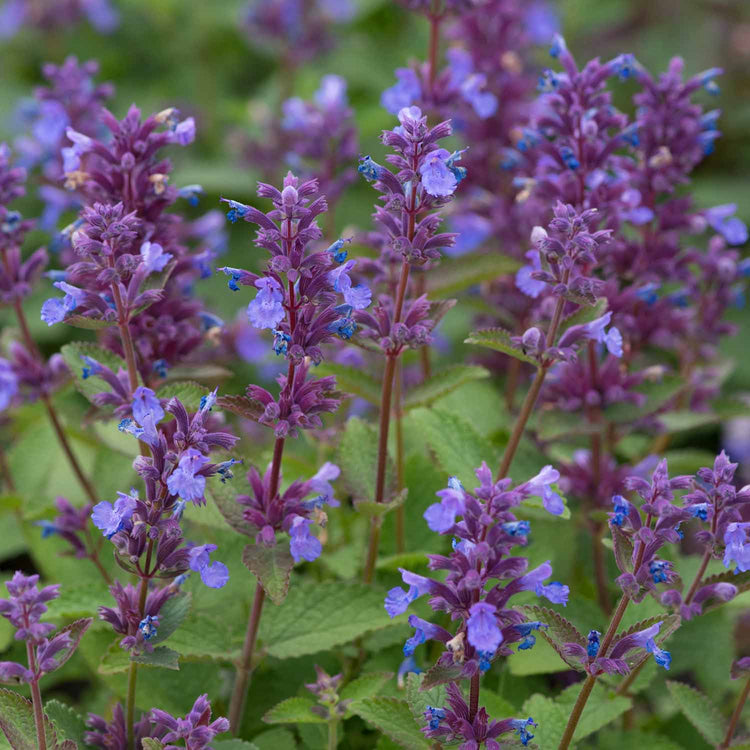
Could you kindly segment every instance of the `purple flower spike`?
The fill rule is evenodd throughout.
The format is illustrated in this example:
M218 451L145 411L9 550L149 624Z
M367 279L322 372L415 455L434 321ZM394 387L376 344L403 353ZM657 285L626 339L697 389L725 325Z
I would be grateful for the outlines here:
M748 539L748 529L750 529L750 522L732 522L727 525L724 535L724 542L726 546L723 561L724 566L729 568L733 562L736 564L735 572L745 572L750 570L750 539Z
M227 582L229 578L229 572L225 564L218 561L210 562L210 554L216 550L217 546L213 544L206 544L191 548L189 555L189 563L190 569L200 574L201 579L205 585L211 588L222 588Z
M349 260L328 273L329 282L336 292L340 292L343 296L346 303L356 310L366 309L370 304L372 295L370 290L366 285L360 284L353 286L348 272L355 266L356 260Z
M172 495L177 495L185 500L201 504L205 492L206 476L197 473L209 460L199 451L191 447L180 458L177 469L170 475L167 481L168 489Z
M133 417L140 425L144 425L149 414L156 424L163 419L165 413L161 405L160 399L156 396L153 390L140 385L133 394L134 398L132 403Z
M164 711L157 709L151 710L150 719L156 728L167 732L159 738L165 746L177 748L180 740L184 740L186 748L193 750L207 750L215 736L229 730L229 721L222 717L211 722L211 706L205 693L196 700L192 709L184 718L176 718Z
M285 316L283 304L283 296L281 287L277 281L270 277L262 277L256 281L255 285L259 290L254 300L250 302L247 308L247 314L251 324L256 328L266 328L275 329Z
M438 149L431 152L420 166L419 171L422 178L422 184L426 192L437 197L447 197L454 193L458 184L458 180L449 166L449 162L451 155L446 149Z
M135 510L138 496L136 491L132 490L130 495L118 492L119 497L113 504L104 500L94 506L91 513L91 517L95 526L100 529L105 537L110 539L117 533L123 529Z
M497 622L495 606L482 602L478 602L471 607L469 611L470 616L467 621L468 640L470 644L480 651L492 654L496 651L503 639Z
M298 563L304 560L311 562L318 558L322 552L322 546L319 540L315 536L310 533L311 520L299 516L295 516L290 527L290 551L296 563Z
M163 247L159 244L146 241L140 246L140 254L142 259L142 263L149 273L158 272L162 271L173 256L171 253L164 252Z

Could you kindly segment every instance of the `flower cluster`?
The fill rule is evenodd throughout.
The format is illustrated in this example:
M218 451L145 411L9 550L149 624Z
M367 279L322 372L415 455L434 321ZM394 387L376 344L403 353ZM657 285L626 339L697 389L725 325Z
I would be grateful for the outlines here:
M119 14L109 0L65 0L59 3L35 2L31 0L7 0L0 9L0 38L12 38L24 25L46 30L50 30L77 24L85 19L98 33L111 34L119 24Z

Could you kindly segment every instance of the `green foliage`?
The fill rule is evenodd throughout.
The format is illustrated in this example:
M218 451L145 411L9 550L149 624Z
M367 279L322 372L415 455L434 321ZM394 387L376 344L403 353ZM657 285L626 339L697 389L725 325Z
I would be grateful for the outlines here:
M471 253L455 258L443 258L438 266L432 269L427 278L427 291L430 298L446 297L457 293L482 282L494 280L501 276L513 273L521 266L518 260L500 253L494 252L489 254L481 253Z
M52 724L57 736L61 740L70 740L76 742L79 746L83 746L83 736L86 730L85 722L84 718L71 707L56 700L51 700L46 702L44 709L45 715Z
M311 711L315 703L312 699L305 697L290 697L275 706L263 716L263 721L270 724L303 723L326 723L325 719Z
M341 469L340 481L355 500L372 501L375 497L375 482L378 448L377 432L374 426L354 416L348 420L339 443L336 462ZM388 479L386 487L391 486L394 469L392 460L388 457L386 475Z
M0 687L0 728L14 750L36 750L37 746L36 730L34 720L33 708L31 702L14 692ZM44 721L45 739L49 748L55 748L57 744L57 738L53 726L49 721Z
M210 392L208 388L194 381L177 381L167 383L157 389L156 394L160 399L168 400L172 398L176 398L180 400L187 410L190 413L199 411L201 398Z
M294 562L287 545L277 545L270 547L256 544L245 546L242 558L245 565L261 584L265 592L275 605L279 605L284 601L289 590L290 578Z
M496 327L473 331L465 341L468 344L472 344L488 348L508 355L523 362L537 366L538 364L536 360L524 353L522 349L516 346L511 340L511 334L506 330L500 327Z
M695 688L684 683L668 680L666 683L669 693L679 709L689 721L711 745L717 745L722 741L726 728L726 723L719 711L709 697L705 695Z
M381 386L380 381L362 369L333 362L325 361L319 365L316 374L320 376L332 375L336 377L337 388L344 392L364 399L374 405L379 405L381 396Z
M477 366L461 365L452 365L443 368L437 373L408 391L403 404L405 410L429 406L446 396L467 383L477 380L488 378L490 374L485 368Z
M359 700L370 697L377 694L385 684L389 682L393 677L393 673L385 672L374 672L370 673L366 673L346 684L339 692L339 697L343 700Z
M350 708L351 712L359 716L386 735L400 747L406 750L430 750L430 745L421 732L406 701L393 698L378 697L364 699L353 703Z
M82 357L87 356L110 368L115 374L121 369L127 369L124 360L103 347L88 341L77 341L62 346L60 352L72 376L74 384L78 391L94 404L94 396L100 393L110 392L111 388L104 380L96 376L91 376L84 379L83 374L84 363Z
M428 705L429 706L441 708L446 704L446 691L444 685L437 685L428 689L423 689L425 678L424 674L409 673L407 676L406 689L406 701L414 719L420 727L424 725L424 713ZM484 691L482 691L483 699L484 701Z

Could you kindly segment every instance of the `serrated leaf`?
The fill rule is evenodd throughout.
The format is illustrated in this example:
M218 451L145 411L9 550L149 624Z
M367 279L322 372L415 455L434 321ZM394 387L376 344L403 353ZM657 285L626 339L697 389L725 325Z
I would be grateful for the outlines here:
M519 677L534 675L558 673L569 669L569 664L563 661L556 649L544 638L538 638L533 648L525 650L516 649L516 653L508 657L508 666L512 675Z
M169 639L169 646L180 654L182 660L194 661L199 660L209 660L226 662L230 656L229 652L230 648L231 636L226 620L220 616L212 617L204 613L191 612Z
M241 417L257 422L263 414L265 409L262 403L256 400L240 395L228 395L217 398L217 404L219 408L229 411Z
M66 317L64 321L67 324L80 329L87 330L100 330L111 327L116 326L117 320L107 321L100 319L87 317L82 315L77 314Z
M126 369L125 361L105 348L91 342L77 341L62 345L60 352L72 376L75 387L88 401L94 403L94 396L100 393L111 393L111 387L101 377L93 376L83 379L83 371L84 363L81 357L88 356L111 369L115 374L121 369Z
M362 369L327 361L320 364L316 370L316 376L323 376L332 375L336 377L337 388L345 392L361 398L376 406L380 404L381 396L381 382Z
M260 748L254 743L238 739L229 739L225 740L212 740L212 746L213 750L260 750ZM283 750L283 745L275 746L275 750Z
M629 537L620 530L619 526L614 525L610 525L610 529L612 536L612 545L618 568L622 571L632 572L633 568L633 546Z
M192 413L199 411L201 398L211 392L208 388L194 381L177 381L166 383L156 390L156 396L161 399L168 400L172 398L177 398L184 405L188 412Z
M303 723L326 723L325 719L311 711L312 708L315 704L313 700L303 697L291 697L282 701L268 711L263 717L263 721L270 724Z
M424 678L425 674L407 673L406 690L406 700L415 721L419 723L423 721L425 711L428 705L434 707L440 708L444 706L446 702L446 691L443 684L437 685L429 689L423 689Z
M339 691L339 695L342 700L358 700L372 696L378 693L381 688L394 677L393 673L389 672L373 672L371 673L366 673L348 683Z
M555 611L539 605L524 605L516 608L530 620L546 623L548 628L542 628L538 631L557 653L564 662L574 669L584 671L581 663L566 654L562 644L573 642L585 647L587 642L586 638L578 631L572 623Z
M369 698L353 702L350 707L351 712L357 715L376 728L381 731L405 750L430 750L430 744L421 732L412 715L409 706L405 701L394 698Z
M278 544L272 547L257 544L245 546L242 557L243 563L258 580L267 594L274 604L280 605L288 594L291 572L295 563L286 544Z
M445 258L426 276L426 284L427 292L430 298L448 296L485 281L492 281L501 276L515 272L521 265L517 259L497 252L491 253L471 253L455 258Z
M135 654L130 657L132 661L141 665L158 668L162 668L179 671L179 653L165 646L157 646L152 653L143 652L139 654Z
M750 590L750 571L743 572L736 574L730 570L704 578L701 584L701 588L715 583L724 582L730 583L736 586L738 590L738 594Z
M463 343L482 346L508 355L527 363L538 366L538 362L530 356L526 354L519 348L515 346L511 340L511 334L503 328L497 327L473 331Z
M182 623L188 615L190 611L192 602L192 594L184 592L167 600L159 612L159 623L156 635L151 639L151 643L155 645L164 641L172 635Z
M208 494L214 501L221 515L230 527L241 534L254 538L257 533L258 529L244 518L244 508L236 501L236 497L242 493L242 489L246 486L246 479L237 477L233 480L225 483L214 481L208 483Z
M354 416L347 421L338 447L336 462L342 471L340 481L355 500L374 501L376 485L376 472L378 449L378 438L376 429L371 425ZM394 471L392 458L387 457L386 476L386 494L388 496Z
M58 740L71 740L83 748L84 742L84 734L86 731L85 719L71 707L59 701L53 699L47 702L44 707L44 713L47 718L52 724L56 733Z
M0 689L0 729L3 733L14 750L37 750L37 740L32 703L15 692L5 689ZM49 748L54 748L56 744L56 734L50 721L44 721L45 739Z
M403 403L404 410L409 410L414 408L428 406L452 392L466 383L487 378L491 375L485 367L465 365L452 365L443 368L438 372L420 384L408 391Z
M387 626L392 623L384 608L382 593L363 584L355 583L327 582L291 589L283 607L266 611L261 622L260 632L261 640L270 655L281 659L316 653L353 640L370 632Z
M608 300L605 298L600 298L592 307L587 300L585 305L577 310L573 313L562 320L559 327L559 332L558 336L561 336L565 331L574 326L586 324L603 316L606 312L608 305Z
M459 679L462 669L461 665L453 664L448 666L438 663L436 663L425 672L421 686L421 690L429 690L437 686Z
M69 646L59 651L55 657L59 667L63 666L71 657L79 646L81 639L93 621L91 618L83 618L68 625L59 630L55 635L66 633L70 636L71 642Z
M259 750L297 750L297 744L294 735L287 729L283 727L276 727L253 737L253 747ZM218 743L213 741L214 750L249 750L246 748L221 748L217 747Z
M485 461L492 467L497 463L498 452L490 441L478 433L471 423L455 414L434 407L430 409L415 409L409 416L421 431L446 475L456 475L466 486L473 487L476 480L475 469Z
M408 489L406 488L396 494L393 498L382 503L377 503L374 501L354 501L356 511L368 517L379 516L384 516L394 510L404 505L408 495Z
M726 727L725 722L720 712L709 698L698 690L686 684L668 680L666 684L669 692L680 710L710 745L718 745L722 741Z
M144 738L141 740L142 750L163 750L164 746L159 740L152 738Z
M662 735L635 730L606 729L597 736L596 750L633 750L633 748L643 748L649 750L686 750L683 746Z

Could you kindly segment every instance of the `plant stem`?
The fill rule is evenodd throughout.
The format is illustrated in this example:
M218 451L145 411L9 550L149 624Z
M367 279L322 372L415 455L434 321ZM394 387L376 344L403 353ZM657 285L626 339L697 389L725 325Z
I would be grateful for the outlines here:
M401 357L397 362L394 393L395 407L396 466L396 487L397 493L402 492L405 486L404 475L403 409L402 404L403 369ZM395 525L396 529L395 540L397 553L403 553L405 549L405 516L404 507L402 503L396 510Z
M45 733L43 708L41 696L39 688L36 658L33 645L29 640L26 644L28 662L30 671L34 674L34 678L30 684L36 733L38 750L46 750L47 746Z
M429 18L430 24L429 52L428 61L428 82L430 96L433 93L437 70L437 62L439 49L441 16L434 14L430 14Z
M6 486L7 491L12 494L16 494L16 487L12 475L9 464L8 464L5 452L0 444L0 472L2 475L3 480Z
M338 719L332 719L328 721L328 741L327 746L328 750L336 750L338 743L337 735Z
M719 745L717 750L725 750L729 748L741 716L742 711L750 693L750 678L749 676L739 697L737 704L731 717L729 725L725 736L721 744Z

